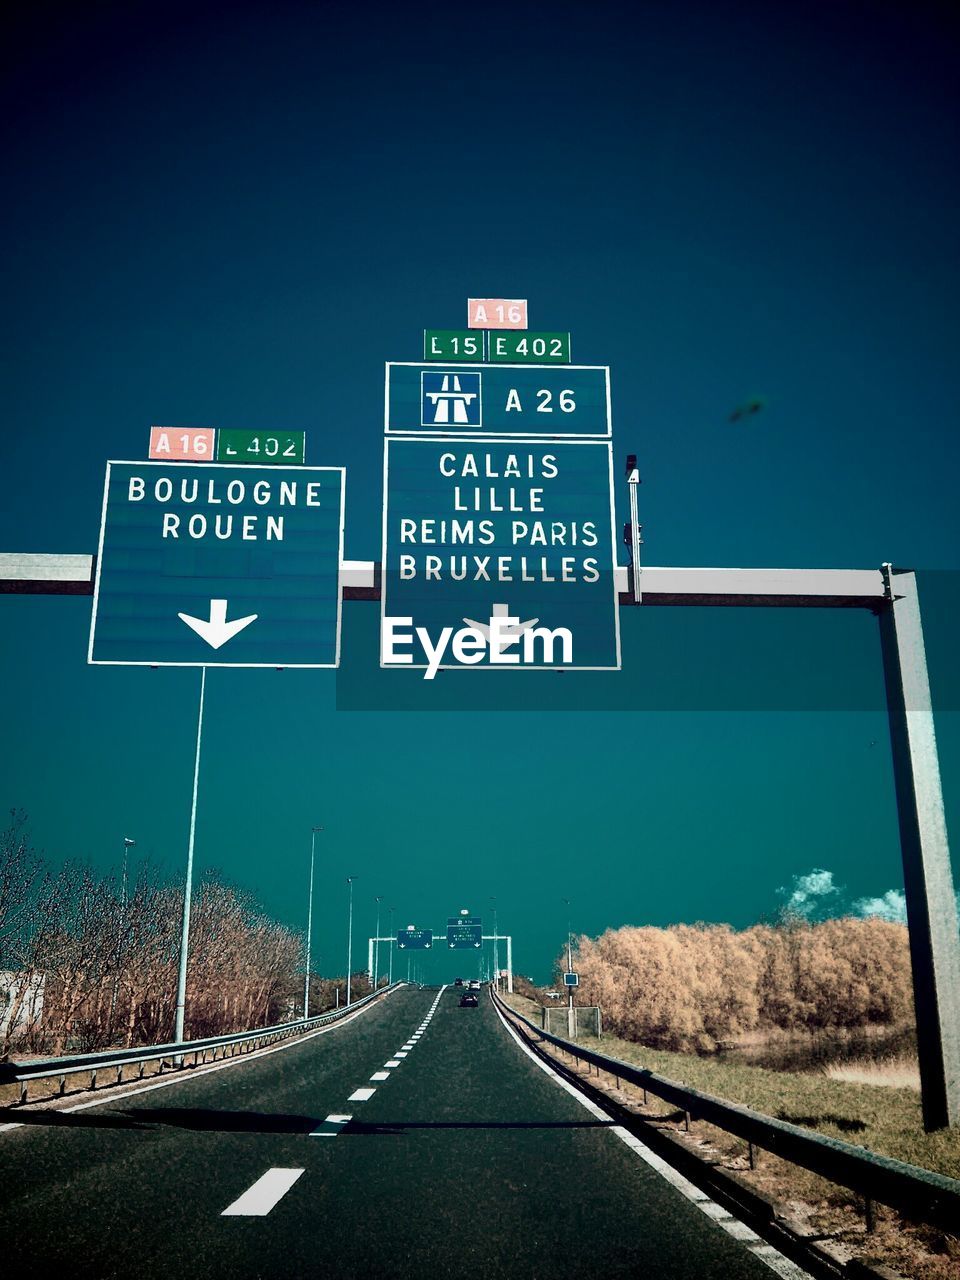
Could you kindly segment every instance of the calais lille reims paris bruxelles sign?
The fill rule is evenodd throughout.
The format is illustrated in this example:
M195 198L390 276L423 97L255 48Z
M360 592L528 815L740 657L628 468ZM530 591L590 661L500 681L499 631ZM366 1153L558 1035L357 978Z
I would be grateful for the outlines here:
M609 368L570 364L570 334L527 332L525 300L471 299L466 330L426 330L423 362L386 364L383 562L381 601L381 666L422 669L426 679L447 668L606 670L620 668L618 604L614 575L615 556Z

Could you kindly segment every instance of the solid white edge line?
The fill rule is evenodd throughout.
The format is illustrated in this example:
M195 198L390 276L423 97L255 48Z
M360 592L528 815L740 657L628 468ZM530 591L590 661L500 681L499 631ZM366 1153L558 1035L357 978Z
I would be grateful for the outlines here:
M804 1280L812 1274L789 1259L747 1225L718 1204L622 1126L613 1124L608 1129L655 1171L697 1207L714 1223L785 1280ZM533 1052L509 1023L495 1004L494 1009L502 1024L521 1050L542 1070L595 1117L610 1122L610 1116Z
M291 1041L271 1046L231 1059L225 1059L205 1067L193 1068L166 1079L154 1082L137 1089L125 1090L121 1093L114 1093L112 1097L105 1097L63 1108L51 1108L61 1114L68 1114L99 1106L107 1106L147 1092L192 1080L204 1075L250 1062L269 1055L301 1045L317 1036L329 1033L349 1023L366 1012L365 1007L328 1026ZM0 1133L23 1127L25 1122L11 1122L0 1126Z
M282 1168L276 1167L269 1170L264 1174L236 1200L223 1210L220 1216L266 1216L302 1175L306 1171L302 1168Z

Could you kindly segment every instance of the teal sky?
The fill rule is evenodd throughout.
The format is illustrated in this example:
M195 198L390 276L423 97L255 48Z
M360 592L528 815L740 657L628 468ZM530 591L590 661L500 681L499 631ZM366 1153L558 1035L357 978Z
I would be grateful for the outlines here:
M574 361L612 366L615 476L636 451L644 484L639 492L648 565L877 567L884 560L920 569L949 822L957 831L960 765L954 661L957 506L957 38L946 6L815 4L489 5L456 13L306 3L232 7L99 6L95 13L40 6L13 26L3 88L3 470L0 472L0 551L94 552L105 459L145 457L151 423L306 429L308 463L347 467L346 557L379 559L384 360L418 360L423 327L460 327L468 296L528 297L531 328L572 331ZM341 711L334 672L213 671L209 678L197 861L253 890L271 915L302 927L311 825L322 822L315 945L321 968L343 970L347 875L356 873L356 940L372 932L375 894L397 908L395 924L440 925L461 906L480 912L496 897L501 930L515 935L515 967L547 977L565 935L567 896L573 928L725 919L742 926L774 913L780 888L816 866L844 885L842 905L902 887L879 655L873 619L832 613L622 611L625 672L557 679L548 706L538 711ZM117 863L122 837L178 875L185 856L199 672L85 665L90 598L7 597L1 602L5 680L0 804L28 810L36 841L50 857ZM340 705L364 685L378 607L345 605ZM734 406L757 394L761 413L729 423ZM434 958L436 976L453 976L453 960ZM626 519L627 489L618 483L618 522Z

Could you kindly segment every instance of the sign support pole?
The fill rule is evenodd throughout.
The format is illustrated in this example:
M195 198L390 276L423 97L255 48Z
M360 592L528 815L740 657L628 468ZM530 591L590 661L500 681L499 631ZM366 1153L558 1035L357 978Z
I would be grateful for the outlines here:
M315 851L316 835L323 827L313 827L311 834L311 847L308 898L308 915L306 944L304 996L304 1018L309 1017L310 972L311 962L312 921L313 903Z
M915 573L897 572L888 564L882 566L888 602L879 615L902 856L914 992L924 1125L927 1131L960 1124L960 938L945 819L932 706L923 639Z
M205 691L206 666L201 666L201 675L192 799L184 896L174 1040L182 1044L184 1037L184 1020L191 906L196 819Z
M638 499L637 490L640 480L635 455L630 455L627 464L627 477L629 489L630 507L631 551L631 580L634 605L642 602L640 557L641 533L638 521Z

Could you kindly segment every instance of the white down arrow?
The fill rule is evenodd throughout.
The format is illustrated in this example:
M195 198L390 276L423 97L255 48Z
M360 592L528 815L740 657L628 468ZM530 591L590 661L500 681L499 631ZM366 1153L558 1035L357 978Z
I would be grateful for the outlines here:
M207 643L214 649L219 649L235 635L257 619L257 614L227 622L226 617L228 602L224 599L211 599L209 621L180 612L177 616L192 629Z

